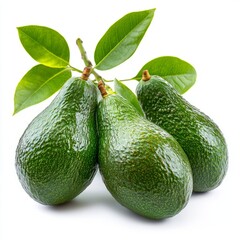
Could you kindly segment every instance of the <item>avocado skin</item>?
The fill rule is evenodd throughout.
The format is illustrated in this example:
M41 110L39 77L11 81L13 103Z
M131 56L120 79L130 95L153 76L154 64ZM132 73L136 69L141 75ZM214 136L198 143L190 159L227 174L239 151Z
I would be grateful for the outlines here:
M125 99L118 95L112 94L102 99L99 104L98 111L99 151L99 168L104 182L107 188L114 198L125 207L142 216L153 219L158 219L170 217L175 215L185 207L192 193L192 172L186 155L180 146L174 138L162 129L139 115L136 111Z
M91 82L83 80L79 78L71 78L65 84L58 94L47 108L40 113L29 125L22 136L18 144L16 151L16 172L23 187L28 194L34 199L40 203L50 205L54 205L64 203L74 198L90 184L97 169L97 148L96 125L95 119L97 103L96 87Z
M228 154L226 142L218 126L206 115L193 106L188 102L165 80L157 76L152 76L149 81L145 81L141 80L137 86L136 92L139 101L145 113L147 119L160 126L172 135L180 144L187 155L190 162L193 174L193 190L196 192L204 192L212 190L219 186L223 179L226 173L228 165Z

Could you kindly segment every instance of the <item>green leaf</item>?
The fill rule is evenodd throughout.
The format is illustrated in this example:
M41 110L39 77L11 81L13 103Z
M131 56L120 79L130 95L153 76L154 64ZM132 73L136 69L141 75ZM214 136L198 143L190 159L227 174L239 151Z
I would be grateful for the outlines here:
M134 79L141 80L142 76L142 72L145 70L149 71L150 75L157 75L163 78L171 84L172 84L175 89L181 94L185 93L186 91L192 87L196 80L196 75L197 77L196 71L193 66L186 62L176 57L168 56L163 56L165 57L160 57L153 60L145 64L135 77L131 78Z
M31 25L29 26L17 27L20 40L22 44L25 49L33 59L42 64L51 67L58 68L62 68L68 66L69 64L70 53L68 45L64 37L54 30L47 27L41 26Z
M94 57L97 69L101 70L105 70L110 69L122 63L128 59L136 50L149 26L153 18L155 9L143 11L137 12L133 12L126 15L116 22L111 26L100 40L97 45L95 50Z
M65 82L71 77L71 71L66 69L55 68L51 68L40 64L35 66L26 73L20 81L17 86L15 91L14 102L14 114L28 107L38 103L48 98L49 97L62 87Z
M124 98L132 105L141 116L144 116L144 113L139 103L135 94L124 84L120 81L116 79L114 81L114 88L117 94L121 95Z

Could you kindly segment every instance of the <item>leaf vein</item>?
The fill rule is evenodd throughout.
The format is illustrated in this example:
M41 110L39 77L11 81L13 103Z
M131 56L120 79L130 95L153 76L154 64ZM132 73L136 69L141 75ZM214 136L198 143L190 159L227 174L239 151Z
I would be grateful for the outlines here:
M43 45L38 41L37 41L29 35L23 31L20 31L24 34L34 42L41 46L41 48L42 48L50 55L55 57L53 58L56 58L61 61L65 63L66 63L66 67L69 63L69 62L62 58L58 56L52 52Z
M62 71L58 72L56 73L58 74L55 74L42 84L30 95L24 100L26 101L21 102L23 103L19 105L19 108L23 107L21 106L25 106L25 105L29 100L31 98L42 88L50 81L62 73L66 71L70 71L67 69L63 69Z
M107 54L97 65L97 66L102 65L100 64L106 60L104 59L107 59L110 54L116 50L114 49L118 49L117 48L130 34L131 33L145 20L149 17L149 14L145 16L142 20L142 21L135 25L134 28L133 28L119 41Z

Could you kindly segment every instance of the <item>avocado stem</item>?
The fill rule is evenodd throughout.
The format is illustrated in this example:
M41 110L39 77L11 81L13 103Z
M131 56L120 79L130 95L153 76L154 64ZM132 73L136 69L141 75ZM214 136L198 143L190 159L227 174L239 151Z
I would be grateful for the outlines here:
M152 75L150 75L148 70L144 70L142 74L142 79L143 81L147 81L150 80L151 76Z
M91 67L92 65L91 61L89 61L89 58L88 60L86 52L83 46L83 42L79 37L76 41L76 43L80 51L81 55L83 61L86 66Z
M91 72L95 77L97 81L99 81L103 78L93 69L95 68L92 68L92 64L90 60L88 59L86 51L83 46L83 42L79 37L76 41L76 43L79 49L82 59L84 63L87 67L91 67Z
M98 87L101 93L102 97L106 97L108 95L106 89L104 85L104 83L101 79L98 83Z
M91 67L85 67L82 73L81 79L86 80L87 81L91 73Z

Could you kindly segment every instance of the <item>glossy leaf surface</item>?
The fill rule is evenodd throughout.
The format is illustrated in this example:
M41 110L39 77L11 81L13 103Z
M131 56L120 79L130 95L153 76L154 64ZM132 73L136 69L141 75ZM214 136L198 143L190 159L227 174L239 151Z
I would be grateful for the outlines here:
M155 9L143 11L137 12L133 12L126 15L112 25L103 36L98 43L96 47L94 56L97 69L101 70L105 70L110 69L122 63L128 59L136 50L149 26L153 18Z
M33 59L42 64L50 67L61 68L65 67L69 65L70 51L67 43L63 36L56 31L50 28L42 26L32 25L27 26L17 27L18 31L20 40L22 44L25 49Z
M133 79L141 80L142 76L142 72L145 70L149 70L150 75L157 75L163 78L171 84L172 84L177 91L182 94L192 87L196 80L197 75L195 70L194 67L185 61L180 59L176 57L168 56L163 56L165 57L160 57L152 60L144 65L138 73Z
M23 77L18 84L15 91L14 100L14 114L28 107L38 103L48 98L49 97L62 87L65 82L71 77L71 71L65 69L55 68L50 68L46 66L39 64L41 65L37 65L28 71Z
M143 110L142 109L139 103L135 94L124 84L120 81L116 79L114 81L114 88L117 94L121 95L124 98L133 106L140 115L144 116Z

